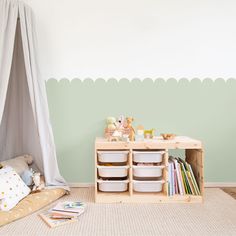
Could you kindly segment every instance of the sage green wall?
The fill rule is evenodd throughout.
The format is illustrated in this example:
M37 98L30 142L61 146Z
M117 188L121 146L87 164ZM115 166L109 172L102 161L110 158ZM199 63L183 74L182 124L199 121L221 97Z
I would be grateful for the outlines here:
M202 82L197 79L190 81L182 79L178 82L172 78L167 81L158 78L155 82L149 79L142 81L136 79L131 82L125 79L118 81L111 79L107 82L101 79L94 81L88 79L83 82L77 78L71 81L64 79L58 81L50 78L46 83L50 113L55 139L59 164L61 172L68 182L93 182L94 174L94 140L96 136L102 136L105 123L106 116L118 116L122 114L135 117L135 121L134 125L142 124L147 128L155 128L159 133L164 132L172 132L177 134L190 136L203 141L205 148L205 178L207 182L235 182L236 180L236 103L236 80L229 80L226 82L221 79L214 81L206 79Z

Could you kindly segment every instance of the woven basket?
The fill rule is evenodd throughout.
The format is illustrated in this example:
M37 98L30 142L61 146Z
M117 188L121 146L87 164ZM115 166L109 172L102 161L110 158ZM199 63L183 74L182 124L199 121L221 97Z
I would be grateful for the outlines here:
M104 135L106 139L107 138L110 139L108 138L112 137L113 133L116 131L117 131L122 133L122 137L124 135L129 135L130 133L130 129L128 128L117 129L113 130L115 129L110 129L106 128L104 131Z

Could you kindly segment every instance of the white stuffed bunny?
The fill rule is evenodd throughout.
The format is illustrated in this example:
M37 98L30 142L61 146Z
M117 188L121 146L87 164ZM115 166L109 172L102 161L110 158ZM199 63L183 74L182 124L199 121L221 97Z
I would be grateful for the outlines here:
M37 192L42 190L42 188L43 190L45 186L43 182L41 182L40 175L40 173L39 172L35 172L32 177L33 179L33 185L32 192Z

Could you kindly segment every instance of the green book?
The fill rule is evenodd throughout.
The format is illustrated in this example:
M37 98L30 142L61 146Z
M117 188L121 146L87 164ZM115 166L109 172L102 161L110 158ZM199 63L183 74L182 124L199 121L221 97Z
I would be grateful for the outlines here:
M187 193L188 195L188 192L186 184L183 170L181 168L181 172L184 185L186 195Z
M188 164L189 171L192 177L193 182L195 189L196 193L198 194L196 195L201 195L198 185L196 181L196 179L194 175L190 164Z
M187 175L185 167L183 162L181 162L181 165L183 170L185 181L187 188L187 192L188 194L192 194L192 193L189 181Z

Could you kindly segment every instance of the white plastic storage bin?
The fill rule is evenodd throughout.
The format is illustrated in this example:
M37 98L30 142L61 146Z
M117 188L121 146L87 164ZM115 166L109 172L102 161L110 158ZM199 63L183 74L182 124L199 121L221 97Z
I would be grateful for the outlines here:
M162 172L164 168L164 166L133 166L133 175L136 177L160 177L162 176Z
M158 163L162 162L163 156L165 152L166 151L133 151L133 161L139 163Z
M98 161L104 163L118 163L127 162L128 158L128 153L130 152L126 151L100 151L96 152L98 153Z
M98 175L101 177L105 177L107 178L112 177L110 178L117 177L126 177L128 174L128 170L129 166L99 166L99 164L97 167L98 171Z
M161 192L163 187L163 185L165 182L164 180L156 181L141 181L133 180L133 190L137 192Z
M116 180L111 181L101 180L96 181L98 182L98 188L100 191L107 192L124 192L128 190L128 180L126 180L120 181Z

